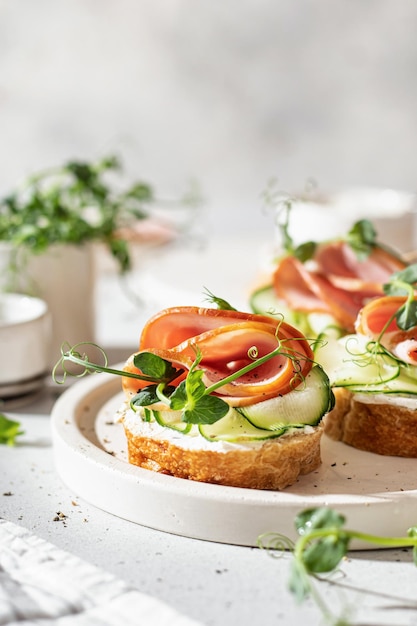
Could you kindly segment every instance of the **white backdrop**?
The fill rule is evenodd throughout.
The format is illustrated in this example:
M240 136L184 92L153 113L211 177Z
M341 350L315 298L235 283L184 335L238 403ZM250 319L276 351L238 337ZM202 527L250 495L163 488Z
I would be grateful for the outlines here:
M415 191L417 152L417 2L409 0L199 0L0 0L0 193L5 193L29 172L72 158L90 158L114 152L122 156L128 175L149 181L164 194L180 192L191 177L198 180L208 201L208 233L231 233L235 228L269 237L272 216L262 213L260 196L271 176L277 178L281 189L292 192L302 189L308 180L313 178L324 191L365 184Z

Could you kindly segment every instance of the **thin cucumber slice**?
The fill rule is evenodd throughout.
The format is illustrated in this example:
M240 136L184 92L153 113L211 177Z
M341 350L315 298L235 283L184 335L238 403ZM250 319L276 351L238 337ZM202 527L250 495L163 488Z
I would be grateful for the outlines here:
M400 373L400 365L394 363L390 364L386 362L381 361L370 363L366 366L358 364L352 361L343 364L333 370L327 369L332 387L347 387L349 388L357 386L372 386L376 387L382 385L388 384L397 379Z
M328 339L336 340L342 337L345 333L342 327L337 324L331 316L323 314L310 314L308 317L310 325L317 338L316 348L320 346L321 343L330 340Z
M175 411L169 410L159 411L153 410L152 412L156 422L161 426L169 428L186 434L190 432L192 425L183 421L182 420L182 411Z
M254 426L247 420L235 409L231 408L228 413L224 417L213 424L207 425L199 425L199 432L204 438L210 441L216 441L235 442L235 443L269 439L278 437L285 433L288 427L273 431L265 429L261 429Z
M417 396L417 379L400 374L399 376L385 383L373 385L371 384L358 384L350 386L349 390L355 393L363 393L380 394L393 395L397 394L402 395L410 395Z
M361 338L355 335L349 335L339 340L330 337L315 348L315 359L327 373L332 387L374 386L384 384L396 379L400 373L400 363L387 355L374 357L366 350L369 340Z
M295 311L289 308L287 304L278 298L276 294L273 286L264 286L253 292L250 299L250 306L254 313L271 316L275 318L279 315L283 316L284 320L288 323L294 326L308 337L327 336L338 338L343 335L343 330L337 324L335 320L331 315L323 313L310 313Z
M253 292L249 303L252 310L255 313L269 316L275 319L283 318L285 322L294 326L306 335L311 335L312 331L308 322L308 318L306 314L292 311L284 301L279 299L276 294L273 286L264 286Z
M284 303L278 298L272 285L259 288L252 293L249 303L254 313L273 316L280 313L284 314L288 314L288 309Z
M330 388L329 379L321 367L316 365L312 369L301 384L294 390L284 395L249 406L239 408L239 412L252 424L258 428L266 429L274 431L290 426L310 425L314 426L318 424L325 413L329 411L333 404L333 395Z

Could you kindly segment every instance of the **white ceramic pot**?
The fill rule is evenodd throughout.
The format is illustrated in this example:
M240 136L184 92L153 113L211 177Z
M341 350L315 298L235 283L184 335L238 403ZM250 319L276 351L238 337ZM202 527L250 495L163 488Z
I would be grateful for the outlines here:
M51 368L57 362L60 356L62 343L66 342L72 345L84 341L90 342L95 340L95 278L93 246L72 246L66 245L53 247L44 254L31 257L28 266L28 275L32 283L33 292L46 301L52 316L52 328L53 332L51 348L50 362Z
M12 269L13 257L12 246L8 243L0 240L0 292L7 291L12 291L15 287L15 282L14 275Z
M4 399L13 396L20 396L38 389L42 386L49 367L51 332L51 317L46 302L41 299L14 293L2 293L0 297L0 398Z
M52 336L50 349L49 370L59 361L61 344L68 341L71 345L83 341L95 341L95 282L94 249L92 245L79 246L71 245L55 245L41 255L28 255L26 259L19 259L20 273L9 272L8 278L4 274L0 289L25 293L46 300L52 319ZM12 260L13 250L5 243L0 249L0 273Z

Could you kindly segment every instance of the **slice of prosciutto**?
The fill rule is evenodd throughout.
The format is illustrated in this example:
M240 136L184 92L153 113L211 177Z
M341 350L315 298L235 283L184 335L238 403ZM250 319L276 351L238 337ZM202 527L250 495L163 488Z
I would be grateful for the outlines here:
M360 311L356 324L356 332L378 342L397 358L407 364L417 366L417 320L415 326L408 330L402 330L397 323L396 314L406 301L406 297L396 296L385 296L374 300L368 304Z
M306 265L293 256L285 256L279 263L273 275L274 289L279 298L285 301L292 310L308 313L314 312L330 314L347 332L353 332L355 321L360 309L369 301L383 294L382 286L394 272L405 268L406 264L388 251L375 245L366 260L360 261L350 246L345 241L335 241L319 245L312 260Z
M359 259L352 247L344 241L340 240L318 245L314 258L320 272L324 273L336 280L348 279L344 281L349 285L350 281L358 280L366 284L378 286L386 282L389 277L395 272L405 268L406 264L393 253L378 245L373 246L370 254L363 260Z
M292 326L280 320L275 320L268 316L233 311L194 307L174 307L163 310L148 321L141 334L139 352L151 352L170 362L183 372L171 384L178 385L186 376L196 358L197 348L201 354L201 360L197 367L203 371L203 380L207 387L222 380L258 359L280 348L277 354L235 380L219 387L215 393L232 406L245 406L287 393L300 384L313 366L313 352L306 338ZM123 377L123 388L127 397L131 397L149 383L128 377ZM133 363L134 353L124 365L125 371L140 373Z

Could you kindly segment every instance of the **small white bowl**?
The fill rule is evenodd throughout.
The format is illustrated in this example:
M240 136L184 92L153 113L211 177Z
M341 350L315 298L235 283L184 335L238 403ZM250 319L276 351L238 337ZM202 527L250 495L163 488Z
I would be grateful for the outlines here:
M41 387L47 374L51 339L51 323L50 314L46 302L41 299L21 294L11 293L0 293L0 398L23 395Z

